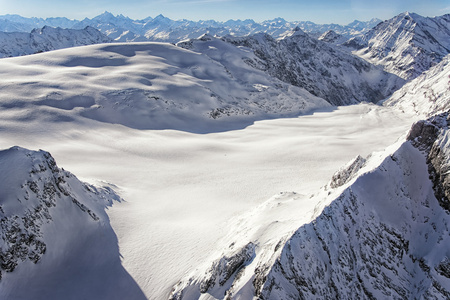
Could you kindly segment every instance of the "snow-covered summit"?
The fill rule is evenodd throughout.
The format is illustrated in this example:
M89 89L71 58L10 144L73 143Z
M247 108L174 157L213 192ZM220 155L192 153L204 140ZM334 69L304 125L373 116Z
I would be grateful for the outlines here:
M405 12L391 19L381 23L365 34L363 38L357 38L348 42L348 46L362 48L355 53L374 63L383 65L387 71L391 72L405 79L410 80L418 76L424 71L440 62L446 55L450 53L450 14L432 18L426 18L414 13Z
M332 30L329 30L321 35L318 39L325 42L333 44L341 44L347 40L345 37L339 34L338 34Z

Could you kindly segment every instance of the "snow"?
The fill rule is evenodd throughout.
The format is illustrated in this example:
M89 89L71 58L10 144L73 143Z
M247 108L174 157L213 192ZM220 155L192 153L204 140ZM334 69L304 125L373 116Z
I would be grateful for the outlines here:
M122 299L127 296L136 299L144 299L144 295L130 275L126 271L121 264L117 239L105 211L106 206L121 199L108 188L99 188L81 183L74 175L57 168L49 154L43 151L36 152L17 147L13 147L0 152L0 167L2 176L0 205L2 230L0 242L2 261L0 288L0 299L68 299L95 298ZM8 272L10 265L14 272Z
M449 14L432 18L427 18L411 13L405 12L381 23L368 32L361 38L359 42L362 49L354 51L355 54L374 64L379 64L384 66L385 70L401 77L409 81L415 78L428 69L441 61L449 53L450 43L448 37L450 33L449 25L450 21Z
M18 145L32 149L44 149L52 154L59 166L71 171L83 180L92 183L110 183L117 186L116 190L125 201L109 208L107 212L117 238L123 266L150 300L167 298L172 287L189 271L203 263L207 258L222 253L221 240L231 225L249 216L248 227L265 219L251 234L268 238L279 230L273 227L267 232L263 227L280 219L281 231L294 230L299 223L288 223L301 212L309 212L297 221L302 222L311 217L316 204L308 201L310 195L326 184L335 171L357 155L366 156L374 150L381 150L394 142L407 131L417 117L372 104L362 104L345 107L333 107L299 88L288 87L243 63L232 65L233 55L252 55L246 52L232 52L221 61L166 44L97 45L56 51L25 57L0 60L0 73L8 78L1 80L0 149ZM205 113L219 104L210 93L223 97L221 102L242 109L252 109L253 115L225 115L218 119L212 119ZM169 101L154 107L156 114L146 115L149 99L145 93ZM238 100L246 97L263 102L265 107L242 106ZM266 215L253 214L252 210L273 206L275 213ZM292 105L293 111L271 106L275 95L278 104ZM221 45L217 44L212 52L222 51ZM305 105L295 107L298 102ZM294 206L284 204L294 202Z
M280 19L270 20L257 23L252 20L229 20L225 22L218 22L213 20L196 22L187 20L172 20L161 15L154 18L148 17L143 20L133 20L122 15L115 16L108 12L103 13L91 19L87 18L81 21L62 18L26 18L16 15L0 15L0 31L10 32L15 31L28 32L37 27L48 26L77 29L82 29L88 26L94 27L118 42L132 41L136 42L149 40L175 43L188 38L197 38L205 33L216 34L222 36L229 35L244 36L261 32L265 32L276 37L280 37L298 26L310 33L318 36L322 33L331 29L348 37L366 32L381 20L372 20L365 22L355 21L345 26L334 24L321 25L310 22L296 21L290 22Z
M91 27L87 27L79 30L55 28L46 26L39 29L33 29L31 33L17 32L6 33L4 32L0 32L0 58L27 55L47 51L78 46L110 42L113 40Z
M32 148L44 148L50 151L61 166L72 171L84 180L95 182L99 180L116 184L126 202L115 205L107 211L117 235L124 266L150 299L160 299L169 293L171 287L189 270L195 267L217 249L217 240L227 232L229 219L246 212L281 191L298 191L302 193L311 193L326 183L335 170L357 154L365 155L390 143L409 127L409 119L398 118L386 109L367 105L360 105L293 119L261 121L243 130L201 135L172 130L158 131L140 131L117 125L99 124L93 121L82 124L49 124L43 128L40 124L32 123L24 128L15 127L2 131L1 147L17 144Z

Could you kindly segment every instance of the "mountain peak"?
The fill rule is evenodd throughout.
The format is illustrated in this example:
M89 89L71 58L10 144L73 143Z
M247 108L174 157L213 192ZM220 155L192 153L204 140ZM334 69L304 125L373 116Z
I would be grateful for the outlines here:
M114 17L114 16L111 12L105 11L103 13L98 16L107 17Z
M158 15L153 19L156 20L167 19L164 15L160 14Z

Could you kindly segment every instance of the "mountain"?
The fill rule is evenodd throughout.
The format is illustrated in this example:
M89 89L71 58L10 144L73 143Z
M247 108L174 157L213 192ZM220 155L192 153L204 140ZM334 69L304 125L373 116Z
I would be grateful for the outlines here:
M338 34L332 30L328 30L319 37L318 40L319 40L332 44L338 45L343 43L347 41L347 39L346 37L339 34Z
M342 105L353 104L365 101L374 103L385 98L402 85L404 81L375 67L363 60L324 42L310 37L297 27L283 38L277 40L266 34L259 34L247 37L225 37L224 40L239 47L246 47L253 50L257 58L256 60L246 60L246 63L258 69L264 70L269 74L285 82L305 89L311 93L326 100L333 105Z
M328 30L332 30L348 38L365 33L381 20L373 19L367 22L355 21L346 26L334 24L326 25L320 25L310 22L289 22L281 18L265 21L258 23L252 20L230 20L223 22L219 22L212 20L194 22L187 20L172 20L160 14L154 18L149 17L142 20L134 20L122 15L115 16L106 10L104 13L91 19L87 18L81 21L64 18L26 18L16 15L0 15L0 30L5 32L18 31L28 32L35 28L46 26L77 29L82 29L88 26L95 28L111 38L119 42L142 41L155 41L175 43L187 39L197 38L204 34L223 36L227 35L242 36L251 35L262 32L278 38L297 27L301 28L312 35L317 37Z
M438 64L406 84L385 101L384 101L383 105L396 108L404 112L416 114L424 118L432 116L436 114L444 112L450 109L450 53Z
M407 80L410 80L419 76L422 72L439 63L450 51L450 14L432 18L428 18L412 13L406 12L379 24L362 37L355 37L343 45L359 49L354 53L373 63L384 66L386 70Z
M249 299L253 297L260 299L306 299L315 298L378 299L382 298L403 299L415 298L426 299L447 299L450 295L449 225L450 217L450 184L448 171L450 167L449 144L449 114L445 113L417 123L411 128L407 138L382 151L365 158L358 157L333 176L332 180L321 192L307 197L290 193L276 196L238 222L223 242L230 246L224 248L221 255L213 257L184 278L173 288L170 299L196 299L204 297L219 299ZM318 204L309 212L306 208L309 201ZM292 231L293 226L301 222L305 223Z
M71 26L74 29L82 29L88 26L95 28L112 39L118 41L141 41L137 39L139 39L141 30L141 23L133 20L129 18L122 15L115 16L108 12L104 12L104 13L91 19L86 18L83 20ZM127 38L123 37L126 33Z
M1 187L0 208L1 227L0 238L0 299L66 299L95 298L122 299L128 297L135 299L145 299L140 289L121 265L117 239L105 211L106 207L122 199L109 187L97 187L80 182L73 174L59 168L51 155L44 151L31 151L17 146L0 152Z
M112 40L101 33L97 30L91 27L87 27L81 30L55 28L46 26L40 29L35 29L30 33L13 32L9 33L0 32L0 57L7 57L27 55L59 49L85 45L111 42Z
M297 26L312 36L317 38L326 32L331 30L338 34L347 38L348 39L355 36L359 36L366 33L382 21L376 18L374 18L368 21L363 21L355 20L347 25L329 24L324 24L320 25L312 22L301 22L295 26Z

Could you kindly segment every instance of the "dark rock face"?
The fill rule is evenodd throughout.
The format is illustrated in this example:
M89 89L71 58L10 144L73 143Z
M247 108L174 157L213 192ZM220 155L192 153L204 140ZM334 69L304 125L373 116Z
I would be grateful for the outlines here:
M352 178L364 165L366 161L364 158L358 155L358 156L349 163L345 167L334 174L330 182L330 187L332 188L336 188L343 185L352 179Z
M448 145L443 141L448 135L448 126L450 123L450 117L448 112L433 117L425 121L419 121L413 125L407 139L410 140L413 145L426 153L427 157L428 171L433 184L435 195L440 204L446 211L450 213L450 162Z
M193 278L189 279L190 283L194 284L201 294L210 293L219 293L216 291L212 291L213 289L226 291L220 295L226 297L232 292L234 281L239 279L239 272L245 268L251 262L255 255L255 249L256 245L251 242L241 248L237 249L233 252L220 258L219 260L215 261L205 274L203 278L196 280ZM183 282L180 282L174 289L169 298L175 300L178 299L185 299L185 292ZM232 244L231 248L235 248Z
M15 189L13 193L5 193L0 200L0 281L3 272L12 272L21 263L27 261L38 263L47 249L41 228L52 221L52 209L56 207L60 201L69 201L76 205L82 212L87 214L94 221L98 221L99 217L88 207L79 201L73 192L68 180L75 178L72 174L58 168L54 159L49 153L44 151L32 152L16 146L0 154L1 158L12 161L17 160L19 165L17 171L8 169L2 170L14 178L18 177L9 188ZM95 188L85 185L86 193L94 195L98 193Z

